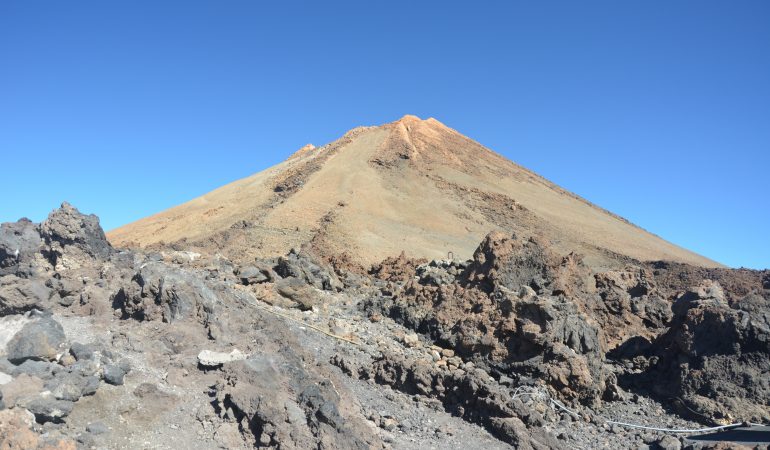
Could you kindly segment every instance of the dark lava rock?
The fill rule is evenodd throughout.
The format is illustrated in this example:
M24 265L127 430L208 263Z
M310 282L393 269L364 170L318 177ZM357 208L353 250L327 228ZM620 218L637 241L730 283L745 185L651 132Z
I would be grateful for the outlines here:
M74 207L65 201L59 209L53 211L40 226L40 233L45 242L49 246L48 255L54 267L67 252L68 258L87 261L93 258L106 259L113 253L113 249L107 240L103 230L100 225L98 217L94 215L85 215L81 213Z
M674 305L675 316L669 331L653 344L660 361L648 375L640 377L639 382L655 386L655 392L661 396L679 398L683 401L681 412L686 415L696 412L697 416L738 421L767 422L770 418L770 386L768 382L770 371L770 302L758 294L750 294L729 306L718 283L711 281L705 281L697 287L683 294Z
M339 395L331 382L318 378L305 370L300 360L287 349L284 355L287 359L282 361L266 356L256 356L247 360L234 362L224 367L226 383L218 384L216 396L219 408L233 410L237 420L246 420L254 440L266 446L279 444L288 448L326 448L367 449L373 446L373 437L361 418L343 415Z
M50 380L63 370L63 367L53 362L28 359L17 366L13 368L13 372L8 372L15 376L22 374L25 374L39 378L42 380Z
M54 378L48 381L45 385L46 390L50 391L55 398L61 400L66 400L75 402L85 395L90 395L96 392L93 383L91 379L96 377L85 377L75 373L64 372L59 374ZM96 380L98 388L98 377Z
M299 251L293 248L286 257L283 256L279 257L274 271L283 278L287 278L292 277L300 279L316 288L324 290L337 291L341 290L344 286L331 267L323 263L316 257L305 250Z
M473 260L461 274L458 267L452 271L458 273L454 282L428 283L412 279L405 283L403 289L391 298L371 299L365 307L373 312L381 311L419 333L426 333L443 346L454 349L458 355L485 363L489 367L516 380L522 377L544 379L564 400L595 404L615 385L614 376L604 367L605 337L585 306L589 299L598 297L590 291L594 279L577 255L558 257L536 240L490 232L475 252Z
M57 321L50 317L45 317L27 324L12 338L7 347L7 358L12 362L17 364L29 359L38 360L46 360L50 361L55 359L66 339L63 328Z
M238 273L238 277L241 283L245 285L250 285L262 283L272 281L272 277L269 271L269 268L260 268L253 266L247 266L241 268Z
M42 247L43 242L40 235L38 225L26 219L22 219L14 223L4 223L0 224L0 269L19 265L33 259L35 254L39 252Z
M510 391L491 381L488 375L483 371L453 371L443 370L423 360L384 350L381 355L375 358L369 363L361 363L355 358L349 358L344 351L332 358L331 363L336 365L348 374L356 378L373 380L379 384L385 384L411 395L421 395L439 400L446 410L466 420L483 426L499 439L512 445L516 448L543 449L561 448L555 437L543 428L545 422L539 413L519 400L511 397Z
M115 385L123 385L126 372L123 367L116 365L109 364L104 366L103 375L104 381L110 384Z
M73 342L70 348L70 352L74 358L78 361L85 360L89 360L94 357L94 353L97 349L95 345L91 344L84 344L77 342Z
M39 396L24 402L21 405L31 412L35 417L36 421L40 423L51 422L60 422L71 413L74 406L73 401L55 399L53 396L45 397Z
M47 310L50 305L50 299L53 291L38 280L31 280L18 278L14 276L8 276L0 280L0 316L12 314L20 314L34 309L43 310Z
M205 323L209 323L213 318L214 309L219 302L218 296L194 273L159 262L150 262L144 264L134 276L129 284L121 288L113 297L112 301L114 307L122 310L124 318L133 318L139 320L161 320L165 322L170 322L181 319L191 318L198 319Z

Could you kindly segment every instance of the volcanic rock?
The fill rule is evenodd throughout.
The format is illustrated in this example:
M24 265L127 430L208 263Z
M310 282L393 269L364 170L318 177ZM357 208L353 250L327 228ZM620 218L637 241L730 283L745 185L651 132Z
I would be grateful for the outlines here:
M64 268L78 268L84 261L88 261L92 258L105 259L111 255L113 251L99 223L99 219L94 215L85 216L65 201L60 208L51 213L48 217L40 226L40 234L49 248L47 252L52 263L56 267L60 266Z
M27 324L12 338L7 347L7 358L12 362L17 363L21 363L29 359L38 360L46 360L50 361L56 359L61 350L66 338L63 328L57 321L50 317L45 317Z

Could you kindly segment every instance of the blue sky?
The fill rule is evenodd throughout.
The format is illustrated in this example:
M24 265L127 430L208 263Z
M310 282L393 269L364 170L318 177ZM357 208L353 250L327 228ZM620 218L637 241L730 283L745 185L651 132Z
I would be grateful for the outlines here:
M0 1L0 163L4 178L0 222L26 217L40 221L64 199L100 217L107 230L159 211L279 162L305 143L326 144L354 126L386 123L407 114L436 118L549 179L671 241L734 267L770 268L770 1L655 1L431 2L77 1Z

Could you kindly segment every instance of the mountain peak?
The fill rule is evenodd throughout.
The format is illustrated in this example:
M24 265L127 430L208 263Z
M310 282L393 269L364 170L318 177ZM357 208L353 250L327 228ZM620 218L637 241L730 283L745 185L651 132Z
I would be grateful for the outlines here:
M406 124L411 123L422 122L423 120L417 116L415 115L407 114L402 117L394 122L392 123L402 123Z
M406 115L395 121L379 126L355 128L333 142L318 148L307 144L281 164L225 186L189 202L108 233L113 244L166 245L177 243L193 250L220 252L236 261L282 255L295 246L311 245L329 258L343 255L360 264L371 264L406 250L411 257L442 258L449 252L469 259L481 239L494 230L525 236L539 236L552 242L560 253L578 252L592 265L610 266L625 264L629 258L640 260L668 260L704 266L718 266L715 262L659 238L565 190L431 118L424 120L414 115Z
M418 124L421 125L425 125L447 129L450 129L441 122L436 119L432 117L426 119L422 119L415 115L407 114L399 119L386 125L402 125L409 126Z

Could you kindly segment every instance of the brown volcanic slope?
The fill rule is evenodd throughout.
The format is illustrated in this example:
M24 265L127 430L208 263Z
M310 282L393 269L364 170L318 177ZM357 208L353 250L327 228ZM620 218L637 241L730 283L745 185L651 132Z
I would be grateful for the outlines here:
M355 128L331 144L318 148L306 145L283 163L213 191L194 200L111 231L108 236L115 246L160 246L174 244L207 252L220 252L236 260L279 255L309 242L328 256L345 252L356 262L367 265L405 251L409 257L445 258L449 252L467 259L484 236L494 229L544 237L562 253L576 251L586 256L586 262L597 267L622 264L625 256L641 260L669 260L703 266L720 266L716 262L672 244L571 193L486 148L435 120L407 116L383 126Z

